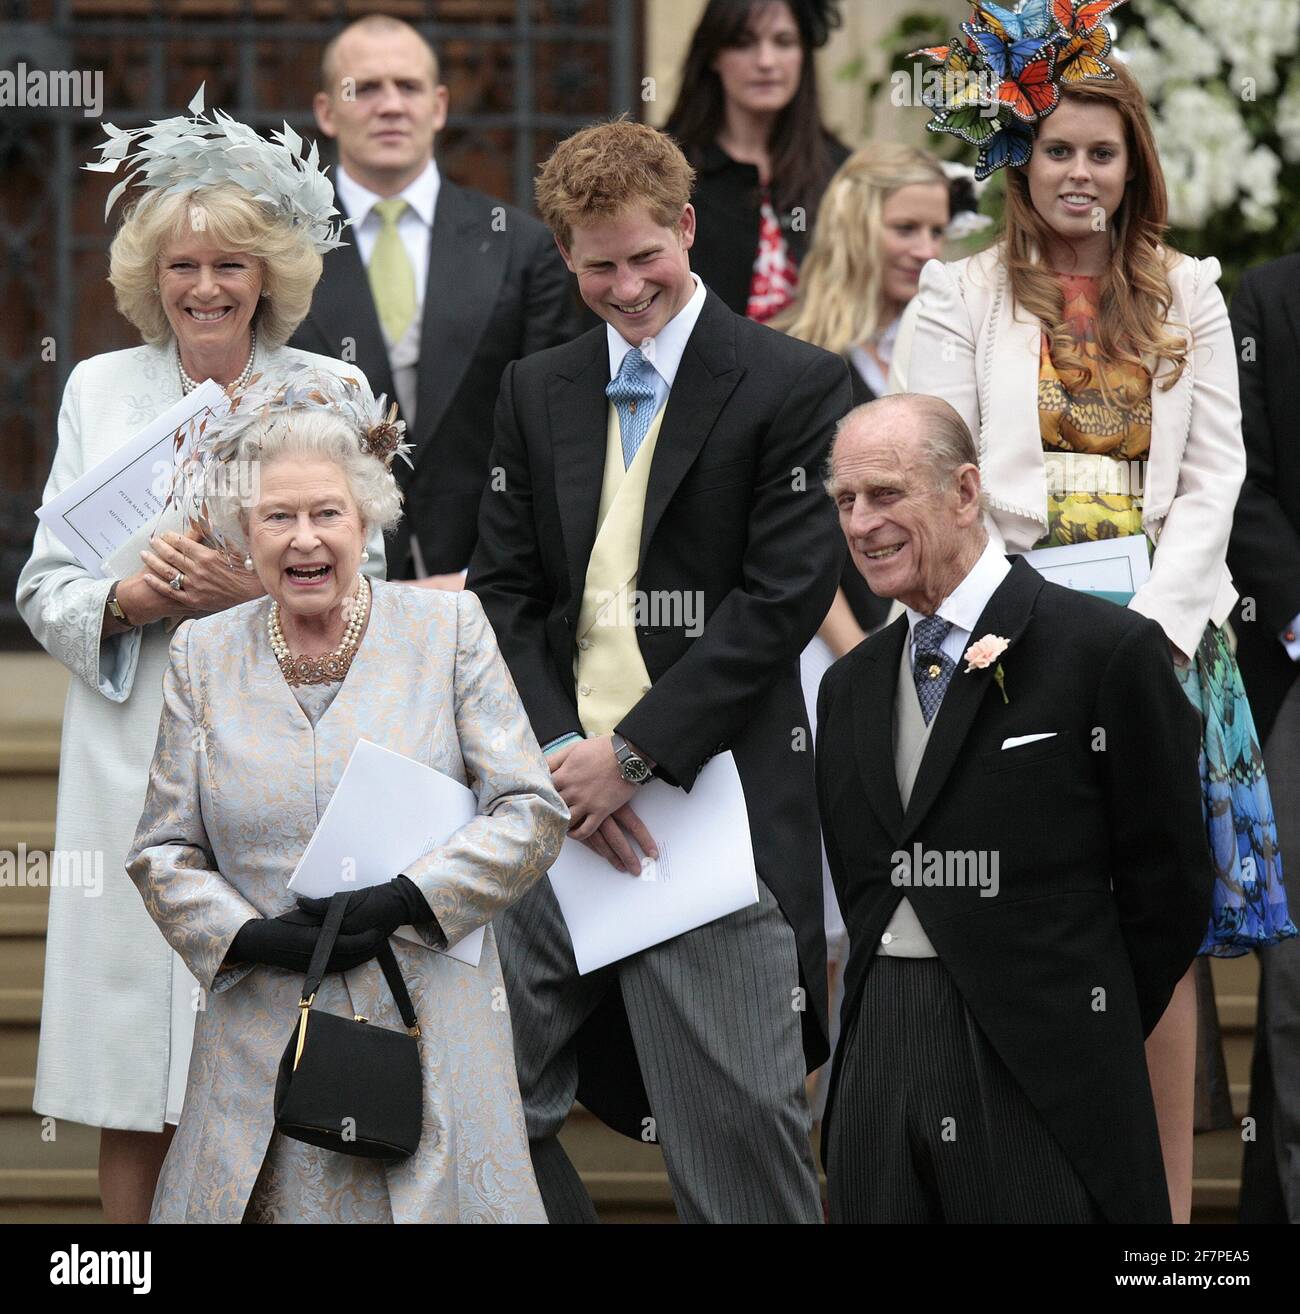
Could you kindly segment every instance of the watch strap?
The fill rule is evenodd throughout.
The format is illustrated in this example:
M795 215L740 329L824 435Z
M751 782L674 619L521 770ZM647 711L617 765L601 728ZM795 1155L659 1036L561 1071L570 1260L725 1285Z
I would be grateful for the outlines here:
M651 777L652 769L648 761L633 749L623 736L615 732L611 736L611 740L617 762L623 775L631 783L642 784ZM623 771L624 765L631 760L641 763L646 773L638 779L634 780Z
M131 623L117 598L117 590L119 581L115 580L111 585L107 600L108 609L115 619L121 623L130 627Z

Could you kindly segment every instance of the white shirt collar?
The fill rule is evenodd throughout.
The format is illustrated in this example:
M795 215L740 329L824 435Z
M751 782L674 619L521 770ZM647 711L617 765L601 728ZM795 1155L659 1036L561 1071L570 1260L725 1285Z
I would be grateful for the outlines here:
M399 193L427 227L432 228L440 187L440 174L435 161L431 158L423 171ZM339 198L345 211L360 226L368 217L374 205L383 198L352 178L340 164L337 169L337 187Z
M697 321L706 297L706 290L698 275L692 272L692 277L696 285L694 293L688 301L651 341L653 345L653 353L647 350L646 355L661 378L671 389L687 343ZM633 348L613 326L607 323L607 340L611 379L617 376L625 356Z
M952 625L953 630L971 634L990 600L1010 570L1010 563L990 540L972 568L958 586L938 607L935 614ZM924 614L907 607L910 639L914 640L915 626Z

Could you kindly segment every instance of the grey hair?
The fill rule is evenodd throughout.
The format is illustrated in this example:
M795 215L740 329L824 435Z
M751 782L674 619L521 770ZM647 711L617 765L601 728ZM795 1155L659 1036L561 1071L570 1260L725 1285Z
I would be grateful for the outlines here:
M829 492L833 477L833 463L837 443L846 429L864 422L887 424L901 411L914 416L922 433L924 448L935 487L944 488L950 486L958 468L967 464L979 466L978 449L968 427L958 412L944 399L925 394L899 393L878 398L851 409L836 425L824 470L824 481Z
M382 460L361 450L356 430L345 419L322 408L280 410L250 426L240 439L236 455L230 462L213 462L206 475L207 499L210 516L217 528L247 545L247 517L258 496L257 470L282 456L330 460L341 468L367 535L374 527L389 533L400 520L402 495L395 477Z

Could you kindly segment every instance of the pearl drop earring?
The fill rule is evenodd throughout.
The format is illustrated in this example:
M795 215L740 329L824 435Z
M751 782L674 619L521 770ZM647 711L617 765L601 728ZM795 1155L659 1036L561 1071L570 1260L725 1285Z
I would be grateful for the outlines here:
M364 563L369 561L370 555L367 549L363 549L361 556L361 561Z
M250 571L253 567L253 562L250 554L245 556L243 563L245 569Z

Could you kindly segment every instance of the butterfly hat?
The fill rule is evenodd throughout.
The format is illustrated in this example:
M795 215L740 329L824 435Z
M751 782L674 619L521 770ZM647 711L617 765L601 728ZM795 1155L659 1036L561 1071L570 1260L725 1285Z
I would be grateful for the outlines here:
M961 34L946 45L912 51L909 57L924 57L941 66L921 100L936 113L926 128L955 135L979 149L975 178L981 181L1006 164L1016 168L1028 162L1032 151L1035 125L1054 111L1060 101L1060 84L1091 79L1113 79L1116 73L1104 62L1113 42L1103 20L1125 0L1023 0L1012 10L990 3L972 3L972 20L961 24Z

